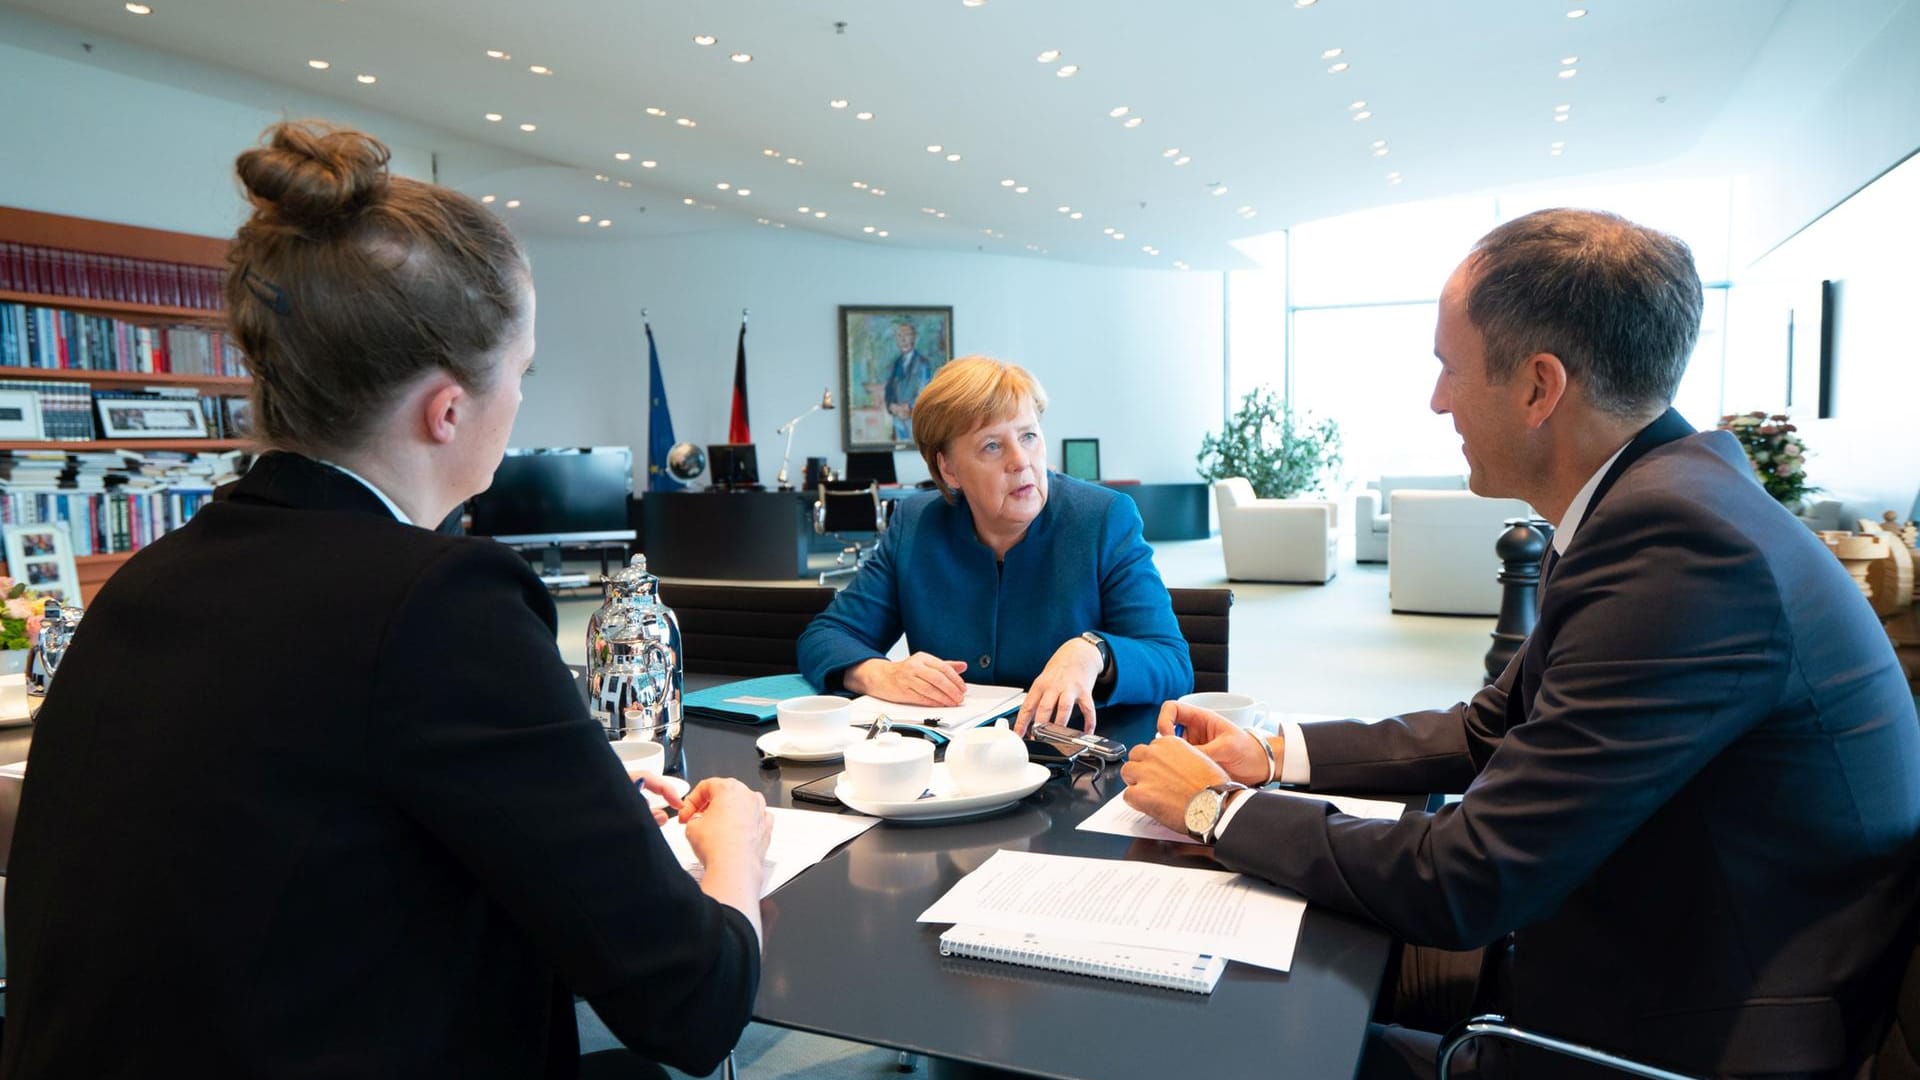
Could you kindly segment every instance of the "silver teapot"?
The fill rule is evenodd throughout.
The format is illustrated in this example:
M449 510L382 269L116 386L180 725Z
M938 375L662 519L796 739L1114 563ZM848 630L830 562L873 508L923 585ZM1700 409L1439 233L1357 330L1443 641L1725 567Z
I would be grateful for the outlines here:
M675 614L658 597L659 580L647 571L644 554L635 554L627 567L605 578L606 597L601 607L590 617L587 628L587 681L589 709L611 740L638 738L660 742L666 751L667 772L680 771L684 672L681 631Z
M36 697L44 696L84 614L84 609L78 605L64 605L56 598L49 597L45 604L41 627L26 659L26 670L29 696Z

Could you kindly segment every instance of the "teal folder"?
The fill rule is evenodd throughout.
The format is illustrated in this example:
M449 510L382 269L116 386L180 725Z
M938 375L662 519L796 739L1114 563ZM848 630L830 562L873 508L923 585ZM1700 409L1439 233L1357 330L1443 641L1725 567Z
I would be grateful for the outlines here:
M754 725L767 723L776 719L776 706L779 701L817 693L800 674L787 674L736 681L684 694L683 710L690 715Z

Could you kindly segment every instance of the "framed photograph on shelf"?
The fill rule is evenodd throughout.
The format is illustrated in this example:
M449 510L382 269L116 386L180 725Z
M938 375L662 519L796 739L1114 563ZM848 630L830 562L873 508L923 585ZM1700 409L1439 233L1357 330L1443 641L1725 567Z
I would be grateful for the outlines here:
M45 437L39 394L35 391L12 389L0 389L0 439L13 440L39 440Z
M209 437L204 414L197 399L123 398L97 398L102 437L110 439L196 439Z
M250 438L252 433L251 422L250 399L246 397L234 396L220 399L221 424L227 438Z
M1098 438L1063 438L1062 445L1061 471L1073 478L1094 482L1101 480L1099 442Z
M5 551L8 573L16 582L24 582L35 595L57 597L65 604L80 604L81 596L77 571L64 525L54 524L15 525L5 527Z
M937 370L953 356L953 307L858 306L844 305L839 307L844 450L853 451L913 449L912 408L915 398Z

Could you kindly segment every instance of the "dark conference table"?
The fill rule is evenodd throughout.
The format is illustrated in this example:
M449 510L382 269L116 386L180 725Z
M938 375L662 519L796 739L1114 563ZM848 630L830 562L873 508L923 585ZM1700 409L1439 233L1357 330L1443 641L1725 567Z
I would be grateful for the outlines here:
M1125 1076L1247 1076L1352 1077L1389 952L1389 935L1364 923L1311 906L1306 914L1291 972L1281 973L1233 962L1211 996L939 955L936 941L945 926L915 922L920 913L999 848L1218 868L1191 846L1079 831L1074 826L1124 786L1112 764L1095 790L1083 769L1072 783L1057 777L1016 807L987 818L946 824L882 822L762 901L767 942L754 1018L766 1023L961 1062L1047 1077L1104 1080ZM766 730L689 718L684 743L689 776L729 775L759 789L773 806L793 807L789 792L798 784L839 771L839 763L761 767L753 739ZM1134 707L1103 711L1099 730L1133 744L1152 735L1153 709ZM689 684L721 682L690 676Z

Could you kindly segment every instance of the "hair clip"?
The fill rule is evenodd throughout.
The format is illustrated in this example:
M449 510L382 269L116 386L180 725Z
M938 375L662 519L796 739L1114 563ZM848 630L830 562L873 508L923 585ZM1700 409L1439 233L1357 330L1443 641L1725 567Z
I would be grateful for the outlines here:
M267 305L278 315L285 316L292 314L292 303L289 295L282 287L269 281L249 268L242 271L243 280L250 292Z

